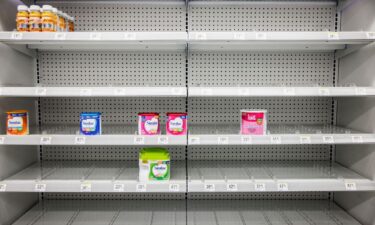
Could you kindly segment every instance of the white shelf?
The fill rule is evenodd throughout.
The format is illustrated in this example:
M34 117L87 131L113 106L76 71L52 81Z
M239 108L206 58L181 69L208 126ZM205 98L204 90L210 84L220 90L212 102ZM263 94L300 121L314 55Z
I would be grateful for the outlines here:
M188 183L188 189L190 193L195 192L292 192L315 191L371 191L375 190L375 181L370 180L363 177L348 169L337 164L324 161L319 162L313 161L226 161L191 161L187 164L189 165L188 174L189 178Z
M138 165L138 161L95 161L91 162L87 161L82 162L78 161L45 161L40 164L37 163L10 177L0 182L1 184L6 186L5 191L10 192L106 192L175 192L186 193L186 172L185 161L171 162L171 177L170 181L138 182L138 176L139 172Z
M132 125L110 126L102 125L102 135L94 135L88 136L79 134L79 126L47 125L49 126L43 126L43 130L37 129L31 129L30 135L0 135L0 145L127 145L150 146L170 146L187 145L187 136L165 135L137 135L137 126Z
M221 225L225 224L238 225L284 225L288 224L292 225L308 225L312 224L321 225L335 224L350 225L359 225L361 224L340 208L340 207L329 201L315 200L305 201L307 200L253 200L249 201L239 200L220 200L213 201L195 200L188 203L188 225Z
M375 96L375 88L371 87L189 87L189 97L294 97L337 97L360 96Z
M344 49L351 45L362 45L372 43L375 39L375 32L189 32L188 36L189 40L189 49L194 50L335 50Z
M187 97L187 92L186 87L0 87L0 96L9 97Z
M8 32L0 32L0 42L11 45L23 45L30 49L51 50L131 50L164 50L185 49L187 41L187 32L70 32L66 33L62 32L52 33L30 33Z
M275 145L298 144L364 144L375 143L375 134L369 133L363 133L350 129L335 126L325 125L320 126L316 125L269 125L267 135L240 135L240 125L222 124L224 125L190 125L189 129L188 144L189 146L196 145Z

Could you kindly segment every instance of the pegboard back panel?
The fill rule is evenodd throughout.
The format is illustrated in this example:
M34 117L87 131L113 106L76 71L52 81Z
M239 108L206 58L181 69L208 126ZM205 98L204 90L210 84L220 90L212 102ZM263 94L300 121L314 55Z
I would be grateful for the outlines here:
M76 52L72 51L66 52L43 51L39 53L39 84L47 86L181 86L186 87L186 56L185 52L111 52Z
M330 198L330 193L326 192L302 192L284 193L267 192L263 193L197 193L188 193L188 199L203 200L259 200L326 200Z
M286 145L284 146L248 146L244 147L240 146L203 146L205 147L197 146L189 146L188 151L188 160L252 160L256 161L273 160L281 161L285 160L304 161L309 161L307 160L315 161L330 160L331 148L329 145Z
M291 31L336 31L336 3L331 1L329 2L306 2L302 1L298 2L294 1L293 2L285 1L278 2L272 1L217 1L195 1L190 3L189 8L189 31L224 31L264 31L271 32L282 31L286 32Z
M59 124L63 125L72 124L79 126L79 117L82 112L102 112L102 123L105 125L118 125L137 124L138 120L138 112L159 112L161 116L161 123L164 123L167 112L185 112L186 104L186 98L139 98L135 97L133 98L42 98L40 101L40 108L41 124Z
M75 25L75 30L83 32L88 31L100 31L107 32L112 31L114 32L119 31L148 32L178 31L185 32L186 30L186 7L184 1L157 1L153 2L135 1L49 1L37 1L38 4L50 4L67 13L71 16L74 16L76 20Z
M190 124L211 124L215 125L220 124L237 124L240 128L240 110L245 109L266 109L268 112L268 124L292 124L296 125L307 124L331 124L333 117L332 112L333 106L333 102L331 98L300 98L298 97L288 98L215 98L190 98L189 100L188 111L190 120Z
M275 53L265 52L252 53L240 52L190 52L188 69L189 73L188 82L189 86L221 86L225 87L230 86L316 86L333 86L334 62L334 53L280 52Z
M49 200L164 200L174 200L185 199L185 194L156 193L123 193L119 194L115 193L50 193L46 192L48 193L44 193L44 199Z

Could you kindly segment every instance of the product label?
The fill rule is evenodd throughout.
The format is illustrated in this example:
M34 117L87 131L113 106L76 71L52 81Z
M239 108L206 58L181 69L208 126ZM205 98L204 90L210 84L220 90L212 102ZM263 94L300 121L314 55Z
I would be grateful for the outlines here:
M80 128L81 134L88 135L94 135L99 134L101 133L100 114L94 114L90 115L82 114L80 120Z
M170 168L169 161L157 161L159 162L154 162L150 163L150 168L149 179L152 180L168 180L170 175Z
M14 117L8 120L8 128L22 130L23 126L23 118L19 117Z
M95 119L89 119L85 120L82 120L82 130L85 131L94 131L96 127L97 124Z
M265 122L265 113L263 112L242 112L242 116L241 133L244 134L257 135L261 135L265 134L266 129Z
M169 115L168 117L167 126L166 131L167 129L167 134L174 135L185 135L187 132L187 116L177 115Z
M160 133L159 118L158 114L154 116L140 116L140 125L139 123L140 129L140 135L155 135Z

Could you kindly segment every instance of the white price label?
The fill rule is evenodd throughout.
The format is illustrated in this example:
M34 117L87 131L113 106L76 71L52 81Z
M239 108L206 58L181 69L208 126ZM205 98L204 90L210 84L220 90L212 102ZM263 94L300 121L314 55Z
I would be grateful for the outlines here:
M195 35L195 39L200 40L206 40L207 38L207 37L206 33L196 33Z
M346 190L350 191L354 191L357 190L356 183L354 182L345 182L345 186Z
M288 188L288 184L286 183L278 183L277 186L278 191L284 192L282 191L288 191L289 189Z
M50 145L52 141L52 137L41 137L40 141L40 145Z
M66 40L66 33L61 32L57 32L56 34L55 32L55 40Z
M241 139L241 144L252 144L252 140L251 136L242 136Z
M13 32L11 36L11 39L18 40L22 40L23 38L23 33L19 32Z
M180 185L178 184L170 184L169 187L169 191L172 192L179 192L180 190Z
M134 144L141 145L145 143L145 138L143 137L134 137Z
M363 143L363 137L361 136L352 136L352 142L355 143Z
M113 187L114 192L124 192L125 190L125 185L123 184L114 184Z
M122 88L118 88L114 89L114 95L118 96L122 96L126 95L126 89Z
M5 192L6 190L7 185L5 184L1 184L0 182L0 192Z
M283 93L285 94L283 95L294 96L295 94L295 88L284 88Z
M366 95L367 93L367 92L366 88L356 88L355 91L356 95Z
M90 33L90 40L101 40L101 33Z
M375 39L375 32L368 32L367 34L367 38L370 39Z
M92 96L92 90L90 89L81 89L80 92L80 96Z
M233 38L235 40L245 40L245 33L236 33L238 32L234 33Z
M204 191L210 192L214 192L215 190L215 184L204 184Z
M124 40L136 40L136 34L134 33L125 33L124 36Z
M238 191L238 185L234 183L229 183L225 186L227 187L227 191L236 192Z
M318 93L319 95L324 96L329 96L330 94L330 90L327 88L319 88Z
M311 144L311 137L309 136L300 136L300 143L303 144Z
M248 88L240 88L238 91L238 95L241 96L246 96L250 95L250 89Z
M255 183L254 187L255 189L255 191L259 191L262 192L266 191L266 187L265 183Z
M339 38L339 33L337 32L328 32L328 40L338 40Z
M79 144L84 145L86 142L86 138L84 137L75 137L74 145L75 144Z
M90 183L82 183L80 187L80 191L83 192L91 192L92 188L92 184Z
M225 145L229 143L229 137L218 137L218 141L217 139L218 143L218 144Z
M184 93L184 89L182 88L173 88L171 89L172 95L183 95Z
M136 187L136 191L139 192L146 192L147 187L146 184L137 184Z
M160 136L162 137L158 137L158 144L168 144L169 142L168 137L166 136Z
M36 88L35 93L37 96L45 96L47 92L47 89L45 88Z
M4 144L5 142L5 137L0 137L0 144Z
M267 33L256 33L256 39L259 40L266 40L267 38Z
M46 190L46 184L37 183L39 184L35 184L35 186L34 190L37 192L45 192Z
M198 137L190 137L189 145L190 144L200 144L200 138Z
M334 143L334 139L333 136L323 136L323 142L326 143L333 144Z
M213 93L212 89L209 89L205 88L207 89L202 89L201 91L201 95L206 96L214 95L213 94Z
M281 137L279 136L271 136L271 144L281 144L282 142Z

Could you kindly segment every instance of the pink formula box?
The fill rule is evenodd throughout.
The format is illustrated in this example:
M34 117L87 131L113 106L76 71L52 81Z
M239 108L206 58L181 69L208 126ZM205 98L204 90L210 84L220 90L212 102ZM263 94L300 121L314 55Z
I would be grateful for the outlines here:
M160 130L159 113L151 112L146 112L144 113L139 113L138 116L138 131L139 135L160 135Z
M246 135L266 135L267 131L267 110L258 110L254 109L256 110L241 110L241 134Z
M167 113L167 117L166 130L167 135L186 135L187 133L187 113L183 112L181 113L177 112L169 112L171 113Z

